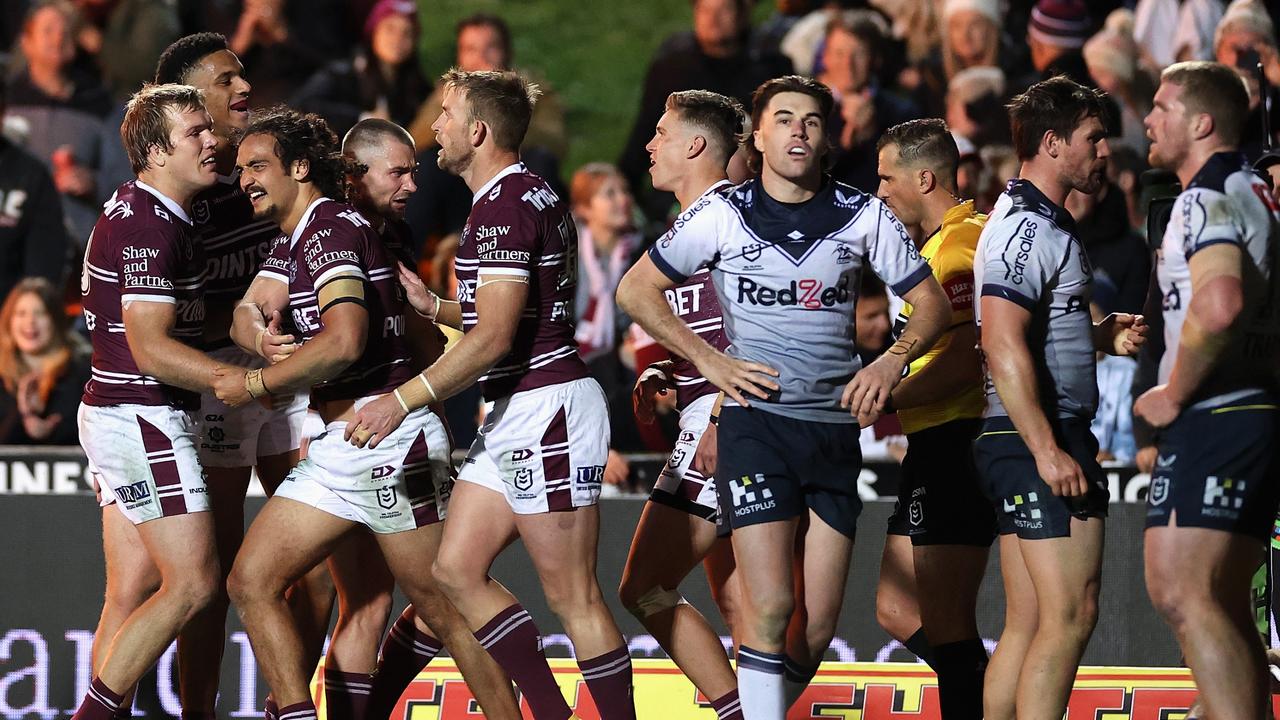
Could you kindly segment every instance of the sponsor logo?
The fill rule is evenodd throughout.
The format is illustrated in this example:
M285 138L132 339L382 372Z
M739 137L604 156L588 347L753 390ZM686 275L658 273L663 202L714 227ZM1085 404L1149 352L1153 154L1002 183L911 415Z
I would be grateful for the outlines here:
M519 449L511 452L510 463L517 464L528 462L534 459L536 453L531 449Z
M518 468L513 475L513 484L517 490L526 492L532 488L533 482L533 470L530 468Z
M133 211L129 202L116 200L114 194L104 207L104 211L109 219L114 220L119 220L126 219L133 216Z
M153 206L154 212L155 215L169 222L172 222L171 216L164 210L158 205Z
M974 278L972 273L965 273L950 279L943 285L953 309L966 310L970 309L973 304L974 292Z
M1177 454L1173 454L1166 456L1158 454L1157 456L1156 467L1162 469L1167 469L1173 467L1177 458Z
M1038 221L1028 221L1023 224L1021 234L1014 238L1012 242L1017 244L1017 252L1014 257L1013 262L1005 277L1016 285L1021 285L1025 280L1027 265L1038 228Z
M1203 514L1216 517L1234 517L1242 507L1247 484L1244 480L1211 476L1206 478L1202 500L1203 504Z
M682 317L700 312L701 306L701 295L699 285L677 287L665 290L664 295L673 313L678 316Z
M373 227L358 211L352 210L346 210L337 214L338 217L345 219L353 225L357 227Z
M604 470L604 466L600 465L579 467L576 471L575 482L575 487L589 492L598 490L603 482Z
M504 237L508 234L512 226L508 225L502 226L479 226L476 230L475 240L480 241Z
M491 190L487 197L489 201L494 201L500 196L501 192L501 186L502 185L498 184Z
M371 473L372 479L379 479L391 476L395 471L395 467L391 465L382 465L374 468Z
M160 252L158 248L152 248L144 247L140 248L133 246L127 246L122 249L122 259L127 260L136 260L145 261L152 258L158 258Z
M212 441L216 443L221 443L225 438L225 433L223 429L219 427L214 427L209 430L209 436Z
M731 480L730 484L735 516L741 517L748 514L773 508L777 505L771 490L767 487L765 478L762 473L757 473L753 476L744 475L738 479Z
M777 306L799 306L812 310L835 307L849 302L852 294L848 287L849 281L848 276L843 276L835 287L824 287L822 281L811 278L790 281L789 285L780 289L768 287L757 283L752 279L738 276L737 303L768 307Z
M541 211L546 209L558 202L558 198L550 188L544 186L531 189L526 192L521 196L521 200L533 204L537 210Z
M1015 525L1021 528L1038 529L1043 527L1043 518L1038 499L1038 493L1030 492L1024 496L1019 494L1003 499L1003 511L1011 515Z
M117 498L122 502L128 504L136 504L145 501L150 498L151 494L147 481L140 481L135 483L129 484L113 490Z

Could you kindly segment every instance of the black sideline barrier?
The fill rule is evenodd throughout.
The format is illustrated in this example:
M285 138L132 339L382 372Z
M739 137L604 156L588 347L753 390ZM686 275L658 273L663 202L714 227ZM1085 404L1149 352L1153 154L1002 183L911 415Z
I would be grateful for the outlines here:
M0 542L6 548L0 592L0 717L53 719L69 716L85 692L89 679L91 641L104 590L100 513L85 480L83 455L75 448L36 451L0 448ZM1144 587L1141 549L1146 477L1123 467L1110 471L1113 501L1107 528L1100 621L1082 662L1088 665L1174 666L1180 662L1176 643L1151 606ZM892 464L871 464L863 473L861 488L868 501L862 517L841 620L828 659L844 661L910 661L914 657L888 638L875 622L874 604L877 573L897 470ZM663 657L661 650L614 598L643 498L603 499L599 567L600 582L635 656ZM231 615L218 713L227 717L260 717L260 701L266 690L239 621ZM567 640L543 601L524 549L517 544L495 563L494 575L521 598L545 634L548 656L570 656ZM178 709L172 648L139 689L139 708L148 717L160 718ZM999 635L1004 610L997 556L993 551L979 602L979 628L989 640ZM712 608L705 581L695 575L681 589L687 600L706 611ZM657 457L640 457L632 463L633 473L654 474L661 466ZM265 499L249 499L249 514L257 514Z

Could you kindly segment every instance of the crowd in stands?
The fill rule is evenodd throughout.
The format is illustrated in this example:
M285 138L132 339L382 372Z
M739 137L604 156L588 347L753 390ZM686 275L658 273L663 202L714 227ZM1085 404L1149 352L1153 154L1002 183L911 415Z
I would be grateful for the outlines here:
M465 70L519 68L544 86L523 151L524 161L568 198L579 221L577 331L580 350L611 399L614 445L622 451L666 450L670 434L636 425L630 409L630 390L650 344L613 302L623 272L666 228L677 210L673 196L650 188L646 147L669 92L703 87L749 102L752 90L765 79L793 72L812 76L831 87L837 101L827 127L835 148L829 164L833 177L872 194L878 188L876 142L886 128L916 117L944 117L961 148L960 194L986 211L1017 169L1004 104L1034 82L1060 73L1107 92L1111 104L1109 181L1099 193L1067 199L1097 274L1096 313L1143 311L1152 260L1142 182L1148 143L1143 125L1162 68L1180 59L1215 59L1238 69L1248 80L1254 105L1273 109L1280 68L1272 1L1250 0L780 0L763 23L753 0L692 0L692 28L661 40L646 69L631 131L618 153L572 169L564 165L573 136L556 86L568 87L572 78L545 77L535 57L514 57L512 30L499 15L478 14L457 23L455 64ZM254 109L281 102L324 116L339 135L363 117L385 117L411 130L420 157L419 189L407 210L421 271L439 293L453 296L451 260L471 199L463 181L438 169L432 123L440 112L439 67L425 68L418 52L422 10L416 0L6 0L0 13L0 53L7 50L0 92L0 299L0 443L72 443L76 437L72 406L87 367L76 309L79 260L101 206L131 173L117 133L125 99L149 78L160 50L183 34L204 30L223 32L246 67ZM1108 356L1098 364L1102 404L1095 425L1106 458L1129 463L1141 454L1131 415L1135 361ZM885 346L898 301L870 287L858 325L860 343L873 353ZM460 448L471 442L479 397L466 393L452 402L450 415ZM1271 145L1259 110L1244 146L1256 157ZM626 483L625 464L611 466L610 481ZM893 432L878 426L867 439Z

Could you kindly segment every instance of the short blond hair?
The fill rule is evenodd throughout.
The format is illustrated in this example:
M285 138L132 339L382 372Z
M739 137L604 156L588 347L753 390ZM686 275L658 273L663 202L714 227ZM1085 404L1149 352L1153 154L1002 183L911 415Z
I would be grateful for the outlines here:
M467 122L482 121L492 129L495 143L501 149L511 151L518 150L527 132L532 116L533 108L541 93L540 87L513 71L477 71L467 72L455 67L445 72L441 79L446 86L466 93Z
M201 91L189 85L169 84L148 84L132 96L127 104L124 118L120 128L120 135L134 174L139 174L150 167L149 154L152 148L158 148L167 153L173 150L171 138L172 124L171 108L177 111L204 110L204 97Z

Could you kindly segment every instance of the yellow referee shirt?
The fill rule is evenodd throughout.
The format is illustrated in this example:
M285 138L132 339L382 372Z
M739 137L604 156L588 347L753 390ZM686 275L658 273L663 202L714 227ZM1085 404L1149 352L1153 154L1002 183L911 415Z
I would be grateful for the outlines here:
M942 225L926 242L921 253L950 300L952 311L952 324L928 353L910 363L908 375L918 372L929 363L953 340L955 327L974 322L973 304L975 300L973 262L979 237L987 219L986 215L975 212L973 201L965 201L945 213ZM986 403L981 380L970 384L957 384L952 395L937 402L898 411L899 419L905 433L909 434L962 418L980 418ZM897 328L903 327L911 312L911 305L905 305L897 321Z

